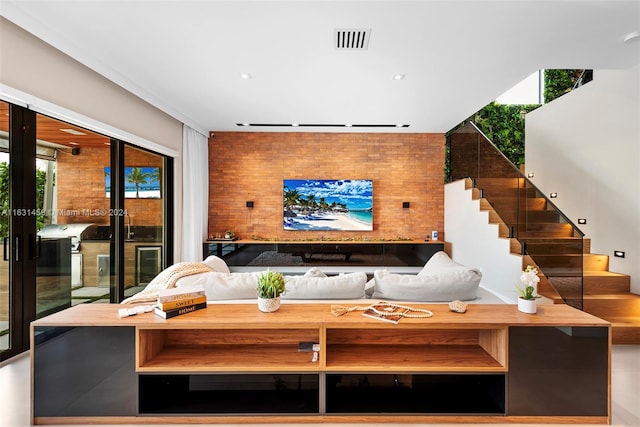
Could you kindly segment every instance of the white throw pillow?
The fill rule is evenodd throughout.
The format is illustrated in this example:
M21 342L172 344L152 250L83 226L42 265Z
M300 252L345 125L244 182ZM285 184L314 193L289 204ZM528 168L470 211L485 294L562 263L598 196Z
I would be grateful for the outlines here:
M302 276L305 277L327 277L327 275L316 267L312 267Z
M360 299L365 297L366 274L362 272L342 274L336 276L314 277L296 276L285 276L285 284L286 292L282 295L282 299Z
M216 272L210 272L186 277L179 279L176 285L178 287L200 285L204 288L208 300L254 299L257 298L257 283L258 277L265 272L236 272L232 273Z
M385 270L378 270L373 273L376 284L372 299L379 299L430 302L437 302L459 300L471 300L476 298L476 293L482 276L478 270L463 268L432 275L415 275L393 274Z
M203 262L209 266L213 271L217 272L226 273L231 273L225 261L222 259L214 255L210 255L210 256L206 258Z
M437 274L449 271L453 269L468 268L454 261L443 251L439 251L434 254L427 262L423 268L418 274L418 276Z

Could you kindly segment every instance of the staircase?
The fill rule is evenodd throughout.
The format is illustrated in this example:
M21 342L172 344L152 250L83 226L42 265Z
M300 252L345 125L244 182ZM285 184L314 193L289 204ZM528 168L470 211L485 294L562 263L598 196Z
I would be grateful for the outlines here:
M474 181L466 179L466 188L473 188L473 197L480 200L480 209L488 212L489 222L498 225L500 237L511 238L510 248L512 253L522 255L523 270L527 265L537 266L540 273L541 280L538 286L538 293L556 303L566 303L612 323L612 338L614 344L640 344L640 296L630 292L630 276L609 271L609 259L607 255L591 254L591 241L576 234L573 225L564 221L561 214L543 197L538 197L536 188L527 186L525 177L505 178L478 178Z

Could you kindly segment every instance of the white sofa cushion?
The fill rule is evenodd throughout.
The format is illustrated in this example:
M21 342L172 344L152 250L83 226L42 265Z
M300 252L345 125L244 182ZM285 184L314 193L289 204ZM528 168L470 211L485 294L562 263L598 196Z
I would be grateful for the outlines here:
M336 276L327 276L318 269L312 269L304 275L296 276L285 276L285 284L286 292L282 295L282 299L304 299L308 300L341 299L360 299L365 297L366 274L362 272L356 273L343 274ZM208 300L229 300L252 299L257 298L257 278L265 272L238 272L228 273L216 271L185 277L178 280L176 287L189 287L199 285L204 288Z
M457 300L475 300L478 287L482 276L479 270L466 267L459 264L447 261L448 256L445 258L439 255L437 260L429 268L425 267L418 275L393 274L385 270L378 270L374 272L375 288L372 298L379 299L430 302L437 302Z
M253 299L257 298L257 283L258 277L265 272L236 272L232 273L216 272L207 273L190 276L179 279L176 285L178 287L188 287L196 285L201 285L204 289L208 300Z
M282 299L316 299L320 300L329 299L360 299L365 297L365 287L367 280L365 272L357 272L355 273L342 274L335 276L285 276L285 284L286 292L282 295Z

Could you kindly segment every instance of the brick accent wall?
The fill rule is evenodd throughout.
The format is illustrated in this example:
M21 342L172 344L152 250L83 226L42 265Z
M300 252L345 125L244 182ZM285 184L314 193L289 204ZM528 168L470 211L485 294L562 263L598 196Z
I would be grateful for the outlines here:
M61 152L57 159L57 192L58 216L56 221L60 224L89 222L108 226L110 218L108 214L110 206L110 201L105 194L105 185L104 168L110 165L110 150L108 146L102 147L81 147L79 155L72 155L67 152ZM131 218L132 224L136 226L161 226L163 217L162 199L125 199L125 206ZM162 167L162 157L140 150L128 147L125 151L125 162L127 166ZM107 215L82 215L88 211L95 212L100 209L105 210Z
M105 186L104 167L110 166L110 151L108 146L102 147L80 147L80 154L75 156L66 151L61 151L58 155L56 165L57 204L58 212L57 223L61 224L76 223L96 223L102 225L109 225L109 215L82 215L83 211L110 210L110 201L105 195Z
M422 239L433 230L438 230L442 239L444 226L444 151L445 139L443 134L310 133L215 132L215 138L209 138L209 236L231 229L241 238L257 237L286 240L325 238L349 238L394 239L398 237ZM316 231L283 231L283 179L373 179L373 231L346 231L338 232ZM254 209L246 208L246 201L254 201ZM404 201L410 202L410 209L401 208Z

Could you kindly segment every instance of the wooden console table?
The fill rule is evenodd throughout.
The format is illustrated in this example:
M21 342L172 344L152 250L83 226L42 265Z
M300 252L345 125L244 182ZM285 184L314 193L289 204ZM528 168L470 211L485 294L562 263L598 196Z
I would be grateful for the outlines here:
M610 424L610 373L611 337L609 323L565 305L541 305L536 316L518 312L515 305L470 305L465 315L449 312L446 304L411 305L433 311L434 316L427 319L403 319L396 325L362 316L358 311L336 318L330 312L330 304L306 304L284 303L277 313L260 313L255 304L210 304L209 308L164 321L150 312L119 319L116 304L82 304L31 323L34 424L235 423L381 422L436 423L539 423ZM315 362L312 353L297 351L300 342L318 343L319 349Z

